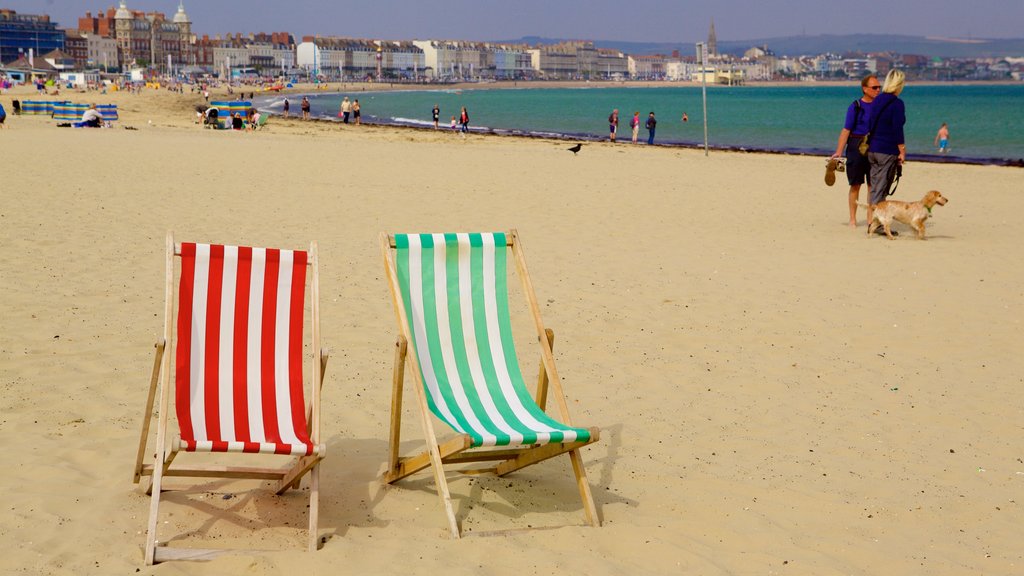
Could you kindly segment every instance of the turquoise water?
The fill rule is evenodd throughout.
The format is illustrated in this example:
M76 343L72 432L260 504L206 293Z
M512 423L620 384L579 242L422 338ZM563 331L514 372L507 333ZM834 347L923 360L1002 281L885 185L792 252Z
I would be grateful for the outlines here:
M575 138L607 138L607 118L613 107L620 110L619 140L630 140L629 121L633 111L640 111L643 122L651 110L657 114L657 143L703 144L701 87L460 90L327 94L310 95L314 116L335 117L343 94L360 99L364 120L427 126L434 103L440 105L442 126L448 126L451 115L458 115L461 106L467 106L473 128ZM847 87L709 87L708 92L709 142L711 146L769 150L829 153L834 150L847 105L861 93L857 84ZM906 104L908 121L905 129L908 153L913 156L938 154L932 142L941 122L950 123L950 155L973 159L1024 159L1024 85L939 85L917 86L910 84L901 95ZM280 108L280 98L263 104L271 111ZM296 97L292 97L292 111L298 109ZM686 112L690 121L682 123L682 113ZM646 131L641 127L640 138L646 141Z

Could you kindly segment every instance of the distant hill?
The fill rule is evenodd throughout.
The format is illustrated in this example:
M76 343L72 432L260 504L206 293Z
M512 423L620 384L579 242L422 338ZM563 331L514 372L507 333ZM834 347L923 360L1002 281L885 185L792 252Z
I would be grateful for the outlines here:
M766 46L780 56L794 56L852 52L882 52L889 51L904 54L914 54L932 57L957 57L964 58L1024 56L1024 38L1014 39L968 39L891 35L856 34L852 35L837 35L795 36L757 39L738 41L718 40L718 52L740 56L752 46ZM669 54L674 50L679 50L682 55L693 55L695 51L695 41L674 43L652 43L594 40L595 46L618 50L631 54ZM546 44L561 42L567 40L529 36L514 40L502 40L509 43Z

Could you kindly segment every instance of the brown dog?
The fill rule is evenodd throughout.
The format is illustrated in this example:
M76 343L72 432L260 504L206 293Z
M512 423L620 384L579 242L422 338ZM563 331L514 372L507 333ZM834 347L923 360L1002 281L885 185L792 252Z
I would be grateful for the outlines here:
M936 205L944 206L948 200L938 190L931 190L919 201L913 202L891 201L882 201L875 206L872 220L868 229L868 234L873 234L879 225L883 226L888 239L893 239L890 226L894 219L910 226L916 231L919 239L925 239L925 222L931 215L932 208Z

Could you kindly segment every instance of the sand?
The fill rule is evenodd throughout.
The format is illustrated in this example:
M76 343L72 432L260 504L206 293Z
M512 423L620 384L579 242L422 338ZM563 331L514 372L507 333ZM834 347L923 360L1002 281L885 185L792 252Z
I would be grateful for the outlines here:
M1023 271L1018 254L1024 235L1021 169L909 163L897 197L911 200L936 187L951 200L934 211L927 242L914 239L906 226L892 242L846 226L846 189L822 184L823 158L697 151L629 145L587 144L575 158L564 142L272 120L264 133L208 132L191 123L194 97L148 92L141 95L71 96L72 100L120 103L124 130L58 130L48 118L10 116L0 135L0 319L0 470L1 572L8 574L436 574L580 573L585 574L1020 574L1024 566L1020 535L1024 481ZM277 499L265 483L200 481L196 490L166 494L158 538L175 546L244 546L283 551L229 556L210 562L142 566L149 499L130 481L154 351L163 324L164 236L169 229L181 240L302 248L315 238L321 249L322 326L331 353L323 398L324 437L329 450L321 474L320 552L304 553L307 487ZM386 488L378 481L386 455L394 320L377 244L379 231L520 230L546 324L556 331L555 353L576 424L602 427L602 440L583 452L603 527L586 527L566 457L552 460L500 480L449 475L457 514L467 534L507 530L494 536L450 541L429 473ZM422 434L407 402L403 446L408 453L420 446ZM534 374L537 360L525 324L517 326L525 373Z

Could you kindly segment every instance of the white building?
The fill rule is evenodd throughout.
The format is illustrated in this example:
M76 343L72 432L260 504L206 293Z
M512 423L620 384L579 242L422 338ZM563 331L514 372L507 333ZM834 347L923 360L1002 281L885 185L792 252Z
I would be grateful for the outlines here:
M97 68L101 67L105 70L109 67L116 67L118 64L118 58L117 43L115 39L110 37L106 37L93 33L81 33L87 40L87 67Z
M296 64L300 67L323 75L329 78L375 78L379 72L382 78L411 78L415 76L422 76L425 68L424 52L412 42L402 41L374 41L361 39L308 37L296 47Z

